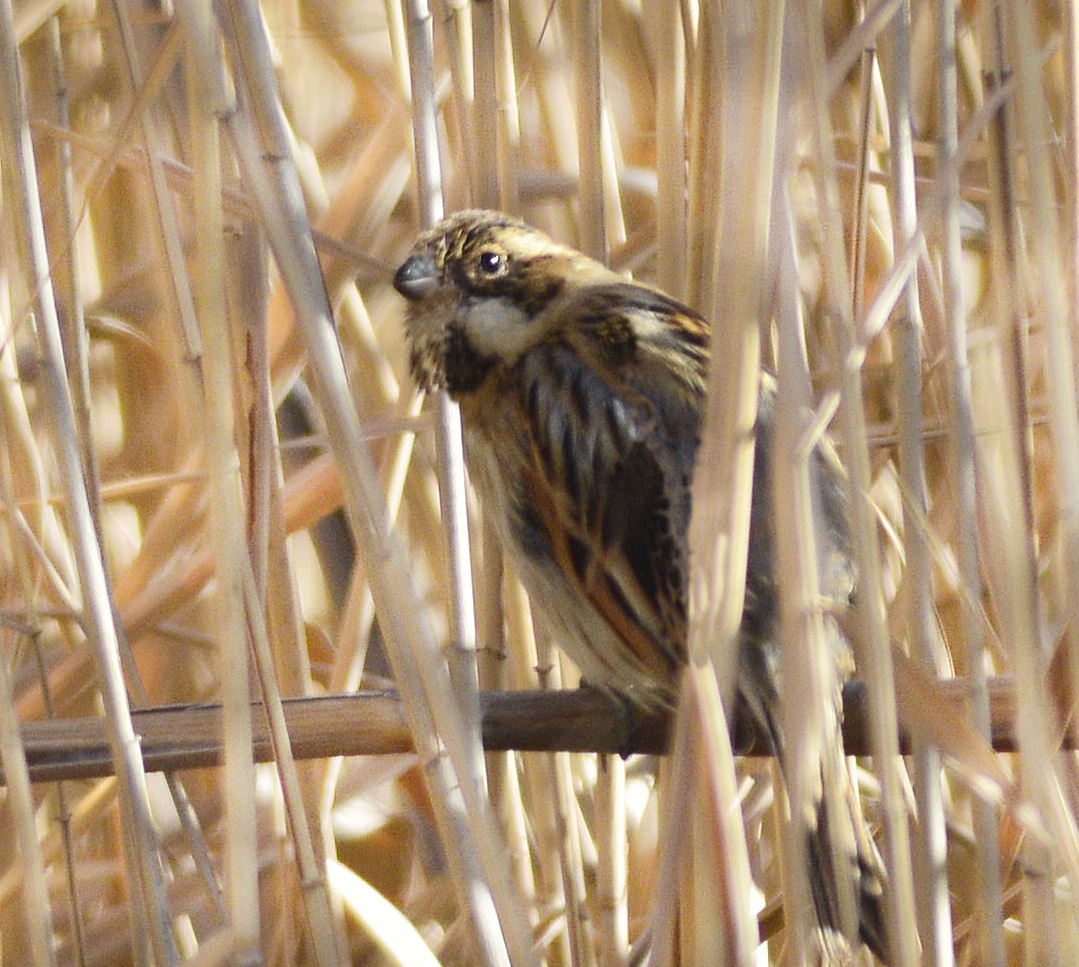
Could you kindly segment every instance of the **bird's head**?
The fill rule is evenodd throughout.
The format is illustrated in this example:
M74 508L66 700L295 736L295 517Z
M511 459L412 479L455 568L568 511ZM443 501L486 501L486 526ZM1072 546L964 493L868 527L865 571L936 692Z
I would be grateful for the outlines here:
M446 388L454 397L475 389L496 365L511 365L520 355L547 337L550 318L546 310L576 282L608 272L602 265L556 242L538 230L513 217L494 211L470 210L450 216L420 236L410 254L395 274L394 286L409 302L406 324L412 375L424 390Z

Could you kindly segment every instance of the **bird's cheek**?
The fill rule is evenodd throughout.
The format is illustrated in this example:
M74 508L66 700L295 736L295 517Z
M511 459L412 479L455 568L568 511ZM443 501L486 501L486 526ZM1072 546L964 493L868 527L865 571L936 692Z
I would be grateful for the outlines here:
M510 364L535 342L534 321L517 303L506 297L489 296L463 301L458 314L461 326L468 334L473 347L479 354L500 358Z

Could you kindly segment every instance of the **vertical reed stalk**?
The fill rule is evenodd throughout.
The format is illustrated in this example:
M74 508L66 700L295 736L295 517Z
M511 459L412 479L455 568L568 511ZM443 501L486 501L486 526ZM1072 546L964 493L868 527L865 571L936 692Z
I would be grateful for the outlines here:
M22 895L24 923L35 967L47 967L56 963L53 941L53 923L44 866L35 821L33 796L25 754L14 709L12 686L7 655L0 653L0 761L3 765L7 796L14 822L14 833L23 870Z
M842 396L842 426L850 479L850 501L854 558L859 575L859 667L866 680L871 714L871 743L881 782L881 808L885 826L886 863L889 873L888 941L895 964L906 965L916 963L913 888L908 842L907 820L898 771L898 744L892 665L884 605L876 514L872 499L860 366L850 299L848 268L845 263L833 136L825 78L826 60L820 26L804 7L800 10L805 66L809 81L808 109L816 152L816 172L827 318L834 327L837 366Z
M125 859L133 920L140 925L135 948L137 957L146 960L151 947L160 964L176 963L178 957L171 931L156 838L146 795L145 778L121 670L119 646L105 568L86 489L65 366L55 300L51 286L35 164L15 38L12 6L8 0L0 0L0 137L12 198L14 226L21 249L28 290L36 296L37 332L51 432L71 521L72 537L82 592L85 631L94 651L109 730L110 745L118 776Z
M959 217L960 191L958 162L958 85L956 63L956 21L958 10L954 0L940 0L938 8L941 124L939 181L943 208L942 268L945 312L947 321L950 383L949 440L956 505L955 541L957 545L964 666L969 684L968 699L971 723L980 736L989 738L989 710L983 625L981 612L982 584L978 557L974 425L970 362L968 356L967 319L968 302L962 279L962 253ZM974 836L978 844L978 883L981 895L982 916L978 925L982 961L990 967L1003 967L1005 957L1003 937L999 839L995 811L991 804L979 799L972 803Z
M744 835L732 836L729 824L740 817L724 716L734 713L739 632L744 601L756 416L760 381L760 320L764 305L784 7L779 1L751 10L725 11L723 17L706 8L701 11L700 39L710 56L697 58L696 67L709 64L723 73L694 78L695 89L713 86L722 77L718 114L697 117L698 138L707 130L711 147L698 146L698 155L720 158L722 192L714 186L700 212L720 227L702 259L703 278L691 281L703 294L699 309L713 324L707 400L702 420L702 440L693 477L693 510L689 527L690 561L688 646L690 666L685 675L680 716L690 715L686 729L701 730L700 740L717 755L703 761L693 783L708 791L700 806L713 824L715 838L710 845L723 860L714 873L727 956L745 963L757 941L756 924L745 887L749 877ZM694 175L702 181L716 175L698 170Z
M895 338L897 415L906 561L906 627L910 652L930 675L936 672L932 645L931 604L932 597L925 456L923 447L922 348L924 335L917 274L909 274L892 328ZM934 746L918 741L915 753L915 792L918 809L918 921L921 931L923 963L947 967L954 962L946 861L946 838L941 779L941 755ZM893 230L897 252L912 244L917 230L911 76L910 5L903 1L885 38L885 66L889 82L889 121L891 152Z
M993 318L1003 357L1003 395L993 399L982 390L980 403L1009 437L999 442L983 475L995 485L998 517L990 522L990 545L1001 549L1009 538L1014 542L1008 561L993 561L995 606L1000 609L1003 634L1010 644L1017 687L1017 736L1022 754L1018 768L1022 787L1048 823L1051 819L1055 780L1043 764L1052 762L1055 750L1048 719L1050 707L1044 677L1046 658L1036 577L1037 557L1032 482L1032 443L1030 419L1029 337L1021 282L1023 247L1016 197L1014 118L1011 105L1006 102L994 116L989 141L991 263L994 281L991 291ZM1022 843L1022 902L1024 954L1028 963L1051 964L1058 962L1053 936L1053 852L1047 845L1028 838ZM987 21L988 46L994 53L994 68L988 79L993 87L1002 83L1010 68L1010 58L1006 52L1003 8L995 4Z
M245 510L241 489L235 423L236 405L233 398L232 340L225 305L224 228L221 209L221 152L217 119L234 108L224 94L212 86L213 74L204 75L204 64L211 62L215 36L211 26L209 5L189 7L186 27L192 48L200 53L189 60L189 84L194 102L202 106L191 116L198 234L195 302L204 351L198 359L205 407L207 462L210 474L210 526L215 552L217 581L217 626L220 634L219 673L223 710L227 861L226 889L231 925L243 959L255 963L260 932L258 868L258 820L254 795L255 779L249 681L248 634L245 619L244 571L251 566L246 556Z
M805 844L810 833L809 816L820 816L819 802L822 797L831 816L849 816L838 781L838 770L845 768L839 749L839 721L835 701L840 685L834 629L825 628L818 560L820 514L819 475L811 470L810 457L815 439L812 424L812 403L802 315L797 285L794 229L786 190L778 189L775 246L779 253L777 324L778 341L773 464L777 469L773 481L776 519L789 523L775 532L782 649L780 670L783 682L797 682L799 687L784 689L780 720L786 744L786 815L782 859L785 922L794 960L802 963L815 949L812 874ZM842 931L850 939L857 935L858 913L853 878L838 876L835 883ZM843 870L856 845L848 822L831 824L832 869ZM833 781L821 788L822 775Z
M688 257L686 200L686 41L679 5L672 0L665 4L653 4L645 9L651 12L657 54L654 69L656 77L656 160L657 182L656 215L657 283L676 299L685 299L687 292L686 274Z

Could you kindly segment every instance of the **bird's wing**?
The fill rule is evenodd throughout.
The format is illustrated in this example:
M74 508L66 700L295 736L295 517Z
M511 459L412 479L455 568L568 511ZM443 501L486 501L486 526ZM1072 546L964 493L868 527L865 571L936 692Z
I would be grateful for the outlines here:
M533 518L560 568L631 651L634 662L664 680L684 657L687 568L685 545L689 514L689 489L699 430L699 411L707 359L708 329L699 318L659 293L626 283L592 287L562 307L566 323L553 325L551 338L522 357L518 365L531 446L529 469Z

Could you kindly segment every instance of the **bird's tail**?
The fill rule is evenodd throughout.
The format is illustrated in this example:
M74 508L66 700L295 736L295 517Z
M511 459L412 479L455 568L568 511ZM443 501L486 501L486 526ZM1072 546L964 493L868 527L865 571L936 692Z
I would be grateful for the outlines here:
M829 796L822 796L817 805L814 820L807 831L807 858L810 884L815 912L825 948L837 943L846 943L853 939L845 936L840 894L842 877L853 884L857 919L857 939L866 946L885 964L889 963L884 904L885 879L882 864L856 803L852 798L854 791L852 786L841 802L829 801ZM833 843L833 812L846 812L841 821L849 822L854 835L854 851L841 850L838 855ZM850 843L849 835L836 838Z
M841 952L863 943L885 964L890 963L885 925L885 900L886 878L883 864L860 810L856 790L840 749L831 756L825 750L806 824L806 862L814 909L822 947L828 961L842 961ZM773 711L777 703L767 702L750 706L765 729L778 761L780 773L786 783L790 777L791 767ZM844 893L850 896L852 891L854 908L844 916Z

